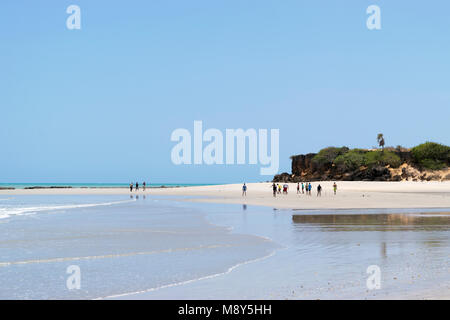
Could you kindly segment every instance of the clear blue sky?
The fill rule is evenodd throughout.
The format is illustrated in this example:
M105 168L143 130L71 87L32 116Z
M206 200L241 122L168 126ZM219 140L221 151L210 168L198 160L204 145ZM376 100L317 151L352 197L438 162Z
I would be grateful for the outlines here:
M384 133L387 145L412 146L428 140L450 144L450 3L446 1L370 1L358 0L336 1L265 1L209 1L129 1L73 0L43 1L2 0L0 6L0 136L0 182L121 182L140 181L193 183L258 181L271 179L259 175L259 166L174 166L170 158L171 147L170 134L176 128L192 128L194 120L202 120L205 128L280 128L280 171L290 171L289 155L316 151L327 146L371 147L376 145L376 133ZM66 30L66 9L71 3L81 7L82 30ZM382 30L370 31L366 28L366 8L372 4L380 5Z

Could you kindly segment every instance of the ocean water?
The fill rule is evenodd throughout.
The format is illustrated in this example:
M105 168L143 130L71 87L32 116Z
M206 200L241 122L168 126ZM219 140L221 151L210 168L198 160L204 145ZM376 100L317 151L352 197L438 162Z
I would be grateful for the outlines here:
M0 196L0 220L17 216L33 215L42 212L47 212L51 211L58 212L69 209L94 207L103 206L110 206L116 204L132 202L135 200L125 199L121 197L114 198L110 197L103 197L99 196L95 197L77 196L49 196L51 197L36 196L30 195L32 196Z
M272 241L258 236L232 233L229 228L213 225L206 218L206 213L194 208L185 208L178 203L145 197L113 196L15 196L11 197L0 197L0 209L3 217L0 221L0 299L94 299L145 290L151 290L226 273L236 266L271 254L276 247ZM71 265L80 269L80 289L68 289L67 280L71 274L66 273Z
M0 299L93 299L102 298L125 299L364 299L376 298L422 297L422 291L434 294L450 294L450 209L414 210L344 210L310 211L276 210L264 207L180 202L173 197L139 196L48 196L0 196ZM369 276L366 271L369 265L378 265L381 271L381 289L369 290L366 283ZM80 271L80 289L68 289L67 282L71 275L67 269L75 265Z
M43 187L47 188L52 187L62 187L85 188L128 188L130 183L0 183L0 188L8 188L21 189L33 187ZM165 186L166 187L176 187L197 186L216 185L214 184L188 184L166 183L147 183L148 188ZM138 181L141 188L142 186L141 181Z

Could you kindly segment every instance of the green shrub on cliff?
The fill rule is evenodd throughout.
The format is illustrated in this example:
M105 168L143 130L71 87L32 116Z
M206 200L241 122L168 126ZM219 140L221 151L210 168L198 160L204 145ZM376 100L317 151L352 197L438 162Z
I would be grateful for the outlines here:
M365 160L365 154L367 151L360 149L354 149L350 150L344 154L340 155L334 160L334 164L340 168L341 169L346 171L351 170L355 170L364 165L365 165L366 158Z
M346 171L355 170L362 166L373 167L378 165L383 166L389 165L391 167L395 168L401 166L401 161L400 157L391 151L369 151L361 149L353 149L339 156L334 160L334 164L340 168Z
M388 165L393 168L397 168L401 165L401 161L400 157L393 152L391 151L387 151L385 150L384 152L376 151L370 151L365 154L365 165L368 166L372 166L379 165L384 166Z
M425 168L434 170L438 170L444 168L450 164L450 147L440 144L432 142L426 142L415 147L411 149L412 155L416 163Z
M339 156L344 154L349 151L349 148L344 146L344 147L339 148L335 147L328 147L320 150L318 154L316 154L312 160L312 161L321 166L326 165L331 165L335 159Z

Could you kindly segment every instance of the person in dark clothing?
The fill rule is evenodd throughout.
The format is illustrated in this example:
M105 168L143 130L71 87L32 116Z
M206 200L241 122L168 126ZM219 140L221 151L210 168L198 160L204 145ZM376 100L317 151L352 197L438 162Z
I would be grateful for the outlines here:
M321 194L322 188L320 184L319 184L317 188L317 196L321 196Z
M247 194L246 195L247 189L247 187L245 183L244 182L242 189L242 196L246 196Z
M139 191L139 184L140 183L136 182L136 188L135 186L136 191Z
M273 196L276 197L277 190L277 186L274 182L272 185L273 192Z

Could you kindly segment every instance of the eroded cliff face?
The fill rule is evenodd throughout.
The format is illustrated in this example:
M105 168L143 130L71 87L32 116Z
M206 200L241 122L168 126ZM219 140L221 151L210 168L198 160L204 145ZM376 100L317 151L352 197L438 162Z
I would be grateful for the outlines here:
M438 180L436 181L450 180L450 168L437 171L427 170L421 170L415 167L412 161L412 154L408 151L397 151L395 152L400 158L403 164L398 168L391 168L388 166L380 166L368 167L362 166L356 170L346 171L334 165L329 164L319 165L313 159L316 153L311 153L303 155L298 155L291 157L292 161L291 167L292 173L283 173L275 176L273 182L293 182L334 180L339 181L422 181Z
M293 156L291 159L292 161L291 166L292 174L299 176L312 173L318 169L317 166L312 160L316 154L317 153L308 153L310 154Z

